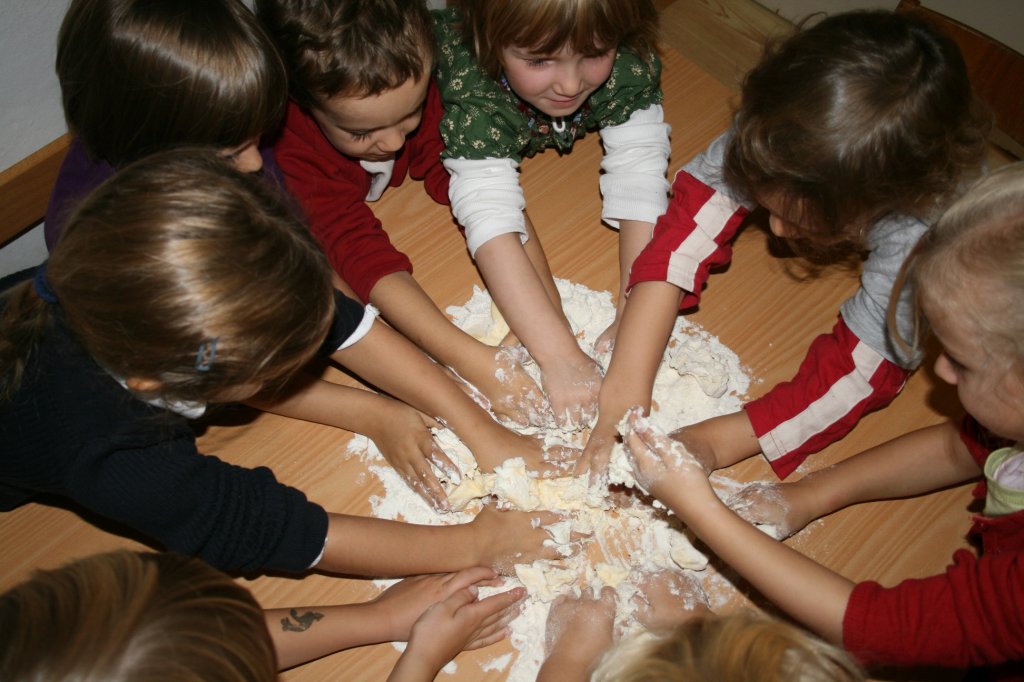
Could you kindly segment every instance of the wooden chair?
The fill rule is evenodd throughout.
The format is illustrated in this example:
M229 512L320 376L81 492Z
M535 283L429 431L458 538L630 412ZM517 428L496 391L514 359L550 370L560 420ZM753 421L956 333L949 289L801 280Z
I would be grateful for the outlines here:
M0 247L39 223L45 214L47 203L60 167L70 143L70 136L65 134L0 173L0 222Z
M947 16L922 6L919 0L900 0L896 12L918 17L932 24L952 38L961 49L975 90L980 98L988 104L995 117L996 129L991 138L992 142L1017 158L1024 158L1024 69L1024 56L1000 42Z

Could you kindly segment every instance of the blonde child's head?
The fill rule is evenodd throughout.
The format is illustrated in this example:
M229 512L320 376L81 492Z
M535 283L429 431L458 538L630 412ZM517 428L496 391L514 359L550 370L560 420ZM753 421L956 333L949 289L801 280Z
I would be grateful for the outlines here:
M955 43L925 23L892 12L864 12L836 14L772 47L746 78L724 166L724 177L733 188L767 206L774 216L772 230L781 236L823 245L849 242L861 248L870 225L888 213L901 213L928 217L938 213L961 186L966 173L979 165L991 119L973 94L962 57Z
M72 0L59 32L56 66L68 125L92 156L119 167L148 154L184 145L212 146L230 154L278 127L287 102L287 79L281 60L251 11L239 0Z
M0 677L7 682L103 680L109 682L149 679L171 682L267 682L276 679L276 658L262 611L248 591L223 574L196 559L169 553L134 553L125 550L83 558L57 569L36 572L31 578L0 595Z
M325 338L334 310L330 268L307 229L294 217L279 195L258 178L242 174L212 150L181 149L152 155L125 168L85 199L71 219L48 263L45 280L56 303L46 304L31 281L9 289L0 336L0 375L8 396L19 386L23 365L55 315L62 315L73 334L100 366L141 392L179 400L210 401L244 400L259 391L275 389L312 357Z
M916 339L896 339L904 345L919 345L925 318L944 349L934 367L939 377L955 385L964 408L991 431L1003 437L1024 440L1024 305L1024 182L1024 162L1004 167L977 182L945 212L936 225L923 236L906 262L893 297L905 286L912 287L917 309ZM895 303L890 303L890 319L894 314Z
M555 54L567 48L578 54L595 55L619 48L629 49L648 59L655 51L658 31L658 14L651 0L456 0L454 4L461 14L463 39L472 50L480 66L493 78L498 79L503 72L502 51L510 47L520 47L538 54Z
M748 613L738 613L732 615L695 618L669 630L646 631L623 639L603 656L591 678L593 682L733 682L858 682L864 679L862 672L844 651L823 641L801 629L778 620Z

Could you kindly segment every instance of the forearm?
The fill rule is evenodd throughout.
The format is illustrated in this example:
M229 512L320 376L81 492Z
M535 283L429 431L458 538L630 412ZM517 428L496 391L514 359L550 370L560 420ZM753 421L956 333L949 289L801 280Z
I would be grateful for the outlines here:
M344 649L383 642L392 641L393 636L386 618L382 617L381 609L371 602L356 604L269 609L264 612L267 624L277 655L279 669L283 670Z
M793 617L831 641L841 644L843 618L854 583L762 532L742 519L722 504L709 489L702 494L699 504L692 499L681 501L676 494L659 492L659 496L712 551L771 601Z
M817 518L854 504L875 500L899 498L923 494L972 479L980 475L980 469L960 439L957 428L952 423L946 422L909 433L863 452L825 469L811 474L794 484L794 493L800 495L811 512L810 518Z
M388 677L386 682L429 682L434 680L441 667L434 663L431 656L412 648L407 648L402 654Z
M262 410L293 418L332 426L354 432L369 435L373 429L372 418L390 399L366 390L340 385L310 376L299 376L289 387L287 393L273 400L250 400L249 404Z
M760 445L745 411L741 411L715 417L682 428L672 433L671 437L683 444L686 448L702 465L707 472L726 467L743 460L760 452Z
M632 264L650 241L655 226L651 223L633 220L621 220L619 226L619 260L620 282L618 294L619 305L621 310L625 300L625 290L629 280L630 271ZM678 311L678 299L675 306Z
M524 210L524 223L528 238L523 247L526 254L549 299L558 311L565 326L569 327L568 319L564 316L560 297L548 262L538 235L528 215Z
M581 656L571 651L556 650L544 661L538 673L536 682L587 682L590 678L591 669L595 661L585 656Z

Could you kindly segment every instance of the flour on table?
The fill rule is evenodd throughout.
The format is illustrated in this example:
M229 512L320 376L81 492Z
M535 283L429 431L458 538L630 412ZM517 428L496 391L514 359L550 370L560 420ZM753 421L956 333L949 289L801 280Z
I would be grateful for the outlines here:
M693 545L676 518L636 491L604 495L589 489L585 479L562 478L540 479L528 472L521 457L512 457L492 472L480 472L471 453L449 429L436 429L435 438L463 474L458 482L444 481L452 512L436 512L404 483L366 437L353 438L348 448L363 455L384 486L384 494L370 499L375 517L433 525L469 522L487 500L526 511L545 509L563 513L565 520L547 527L549 542L563 558L516 565L515 575L504 588L481 589L481 597L520 583L529 591L519 616L511 623L511 642L516 652L511 661L503 655L486 664L485 670L507 670L509 682L533 681L544 658L544 630L551 601L564 594L579 595L585 586L596 592L607 585L618 592L616 624L625 630L635 626L635 601L643 576L666 570L704 572L709 560ZM715 416L739 410L750 380L734 353L697 325L679 317L656 379L650 424L664 432ZM578 284L557 280L565 311L582 348L606 368L609 354L594 355L593 344L613 319L615 310L609 292L596 292ZM497 344L509 331L486 291L475 288L467 304L447 309L456 325L489 344ZM519 431L542 436L547 444L584 446L584 433L553 428L526 427ZM620 443L613 450L609 471L610 482L635 487L633 476ZM719 495L726 496L734 483L717 475L712 478ZM538 378L536 366L529 363L525 368ZM585 536L583 550L576 549L580 536Z

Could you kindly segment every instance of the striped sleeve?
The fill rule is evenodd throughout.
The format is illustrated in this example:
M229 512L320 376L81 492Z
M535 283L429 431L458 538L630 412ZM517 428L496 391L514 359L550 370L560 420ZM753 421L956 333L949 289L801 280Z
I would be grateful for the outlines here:
M814 340L794 379L776 386L767 394L744 406L764 454L779 478L786 478L809 456L845 436L865 414L889 404L902 389L911 371L889 361L857 337L841 317L830 334L823 334Z

